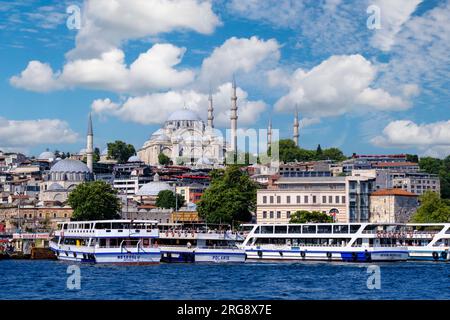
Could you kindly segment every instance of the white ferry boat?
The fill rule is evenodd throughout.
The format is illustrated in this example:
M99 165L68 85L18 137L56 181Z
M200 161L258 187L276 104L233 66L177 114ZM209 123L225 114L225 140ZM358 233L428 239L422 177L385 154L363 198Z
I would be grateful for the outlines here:
M257 224L253 226L242 245L246 252L247 259L266 260L313 260L359 262L382 261L404 261L408 259L408 252L407 247L399 245L399 240L394 236L379 237L380 232L395 233L401 229L402 225L390 224L350 223L345 224L337 223L321 223L315 224L310 223L306 224ZM242 225L246 228L252 225Z
M98 221L79 221L65 222L60 224L58 230L54 232L54 237L50 242L50 249L54 251L59 260L95 263L136 264L151 264L160 262L161 254L156 242L159 232L156 221L144 220L102 220Z
M418 223L416 224L410 223L405 226L403 244L408 247L410 261L411 260L450 261L450 223Z
M161 250L161 261L166 262L197 262L234 263L245 262L246 257L245 250L238 247L236 243L241 242L245 239L237 233L221 228L215 228L211 225L201 224L193 224L189 225L177 223L158 224L160 230L158 243Z

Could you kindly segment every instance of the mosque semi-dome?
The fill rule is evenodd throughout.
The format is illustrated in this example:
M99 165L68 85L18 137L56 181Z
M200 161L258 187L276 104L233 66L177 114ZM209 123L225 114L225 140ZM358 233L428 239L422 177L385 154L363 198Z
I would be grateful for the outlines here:
M55 154L53 152L47 151L45 151L41 153L38 158L40 160L51 160L55 159Z
M174 187L170 186L168 183L160 181L154 181L143 185L138 191L136 194L139 196L158 196L159 192L161 191L168 190L175 191Z
M69 159L64 159L60 161L59 161L54 165L51 167L50 172L74 172L89 173L90 171L86 164L81 161L77 160Z
M141 160L138 156L134 155L130 157L129 157L127 161L128 163L137 162L141 162Z

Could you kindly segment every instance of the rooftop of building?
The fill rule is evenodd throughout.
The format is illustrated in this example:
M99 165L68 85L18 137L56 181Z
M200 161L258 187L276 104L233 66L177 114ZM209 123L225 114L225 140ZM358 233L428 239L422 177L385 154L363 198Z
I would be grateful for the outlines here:
M371 192L371 196L404 196L413 197L417 197L419 196L411 192L401 189L395 188L391 188L393 189L380 189L372 193Z
M412 162L380 162L378 163L373 165L373 167L394 167L411 166L418 166L418 163Z

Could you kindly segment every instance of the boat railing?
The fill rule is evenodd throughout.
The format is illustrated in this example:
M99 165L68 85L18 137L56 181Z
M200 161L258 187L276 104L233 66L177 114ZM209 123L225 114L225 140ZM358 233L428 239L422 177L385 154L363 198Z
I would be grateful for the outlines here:
M226 249L241 250L236 246L198 246L195 248L202 249Z

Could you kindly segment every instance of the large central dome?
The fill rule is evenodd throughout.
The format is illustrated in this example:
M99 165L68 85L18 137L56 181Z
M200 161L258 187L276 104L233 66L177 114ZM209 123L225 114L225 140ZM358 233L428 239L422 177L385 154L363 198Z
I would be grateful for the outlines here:
M187 109L182 109L172 113L169 117L167 121L186 121L184 120L191 121L201 121L201 119L198 115L198 114L191 110Z

